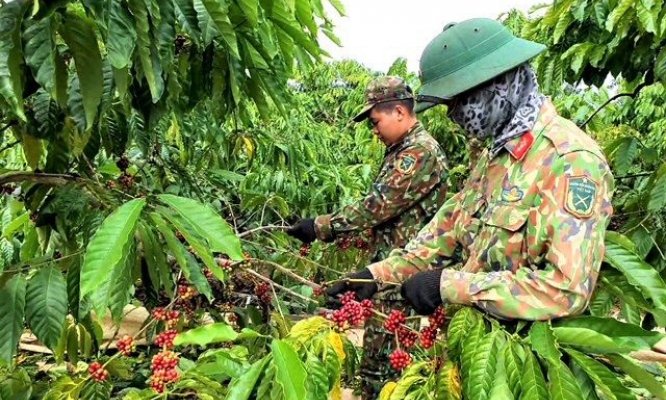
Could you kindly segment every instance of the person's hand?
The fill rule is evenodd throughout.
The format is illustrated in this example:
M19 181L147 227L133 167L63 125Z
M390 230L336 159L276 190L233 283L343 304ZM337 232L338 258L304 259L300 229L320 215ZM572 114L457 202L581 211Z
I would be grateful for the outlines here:
M334 299L340 294L343 294L348 291L354 292L358 301L369 299L378 291L378 285L374 282L351 282L344 279L355 280L373 280L374 278L371 272L366 268L363 270L346 275L343 279L325 290L328 296Z
M442 269L437 269L420 272L412 276L403 283L401 289L402 296L412 307L419 315L429 315L433 313L438 306L443 304L440 291L440 282L442 273Z
M312 242L316 239L316 235L314 223L314 218L308 218L306 219L302 219L286 231L287 234L301 241L306 244L308 244Z

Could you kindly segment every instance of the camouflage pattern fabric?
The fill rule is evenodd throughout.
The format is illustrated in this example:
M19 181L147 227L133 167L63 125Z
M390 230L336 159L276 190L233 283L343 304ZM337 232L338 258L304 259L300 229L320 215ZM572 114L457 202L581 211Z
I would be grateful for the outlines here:
M372 260L383 260L392 249L404 247L434 215L445 200L447 187L446 183L447 173L446 159L436 140L417 122L402 141L391 146L387 149L382 166L369 194L363 199L332 214L320 216L315 219L315 228L318 240L331 241L338 235L349 235L371 229L371 245L375 252Z
M604 233L612 213L611 196L614 189L614 178L598 144L568 120L558 116L551 102L546 100L533 130L509 142L496 154L485 152L472 172L463 190L450 199L416 237L402 250L393 251L390 257L368 267L376 279L400 282L416 272L434 267L451 265L457 252L462 254L463 267L459 270L446 268L441 279L441 297L446 302L476 306L500 318L535 320L543 320L581 313L586 308L596 281L604 252Z
M367 118L370 112L374 106L380 103L398 100L411 99L415 98L410 87L399 77L395 76L382 76L371 81L367 86L365 92L366 103L361 110L353 119L357 123Z

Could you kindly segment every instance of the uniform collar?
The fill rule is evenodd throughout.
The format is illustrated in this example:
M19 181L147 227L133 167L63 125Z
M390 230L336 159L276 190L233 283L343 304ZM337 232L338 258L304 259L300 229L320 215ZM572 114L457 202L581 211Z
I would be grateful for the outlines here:
M536 140L541 134L545 128L549 125L558 114L554 106L550 100L546 98L540 110L539 116L532 130L525 133L524 134L509 141L503 146L512 156L515 160L522 160L530 149Z
M418 120L412 127L408 129L408 130L401 140L393 144L387 148L387 154L392 152L399 148L401 148L410 144L414 142L414 138L420 131L424 130L421 124Z

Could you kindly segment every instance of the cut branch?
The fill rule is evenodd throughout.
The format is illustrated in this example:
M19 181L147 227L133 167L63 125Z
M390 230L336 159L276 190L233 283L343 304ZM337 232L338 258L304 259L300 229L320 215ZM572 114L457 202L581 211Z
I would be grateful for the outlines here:
M581 130L604 108L609 104L614 101L622 97L628 97L635 98L644 87L647 86L647 83L643 83L638 85L632 93L621 93L614 96L609 99L596 110L594 112L584 123L580 125Z
M0 185L13 182L28 181L54 186L61 186L71 182L84 182L85 180L79 177L63 174L59 174L39 173L24 171L12 171L0 175Z

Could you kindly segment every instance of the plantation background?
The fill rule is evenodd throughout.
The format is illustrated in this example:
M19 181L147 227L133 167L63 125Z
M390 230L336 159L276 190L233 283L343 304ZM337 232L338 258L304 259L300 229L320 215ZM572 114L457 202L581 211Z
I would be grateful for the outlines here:
M0 399L152 398L311 399L340 398L342 386L353 387L361 351L325 319L314 317L322 300L317 286L366 265L370 250L361 236L303 248L281 230L301 218L329 212L362 197L379 169L384 149L365 125L349 123L363 100L363 88L372 77L384 73L400 75L418 89L418 76L399 58L388 71L371 71L355 61L327 62L317 38L322 34L337 40L322 0L99 0L15 1L0 6L0 227L0 347ZM562 115L574 121L603 146L616 178L615 213L607 235L606 261L588 311L584 317L509 327L470 309L449 309L436 347L413 349L414 362L384 394L385 398L535 398L592 399L665 398L662 333L666 325L665 240L666 172L666 7L658 0L560 0L529 15L509 10L498 18L518 35L549 45L534 62L543 92L551 97ZM419 117L442 146L450 161L450 195L459 190L483 144L468 141L440 106ZM141 344L126 356L104 343L100 320L107 315L121 325L130 304L153 311L134 340ZM178 378L158 392L153 358L176 346ZM35 354L17 350L25 328L53 353ZM110 375L96 380L89 368L97 361ZM154 314L157 307L180 312L174 319ZM330 10L343 14L343 5L332 0Z

